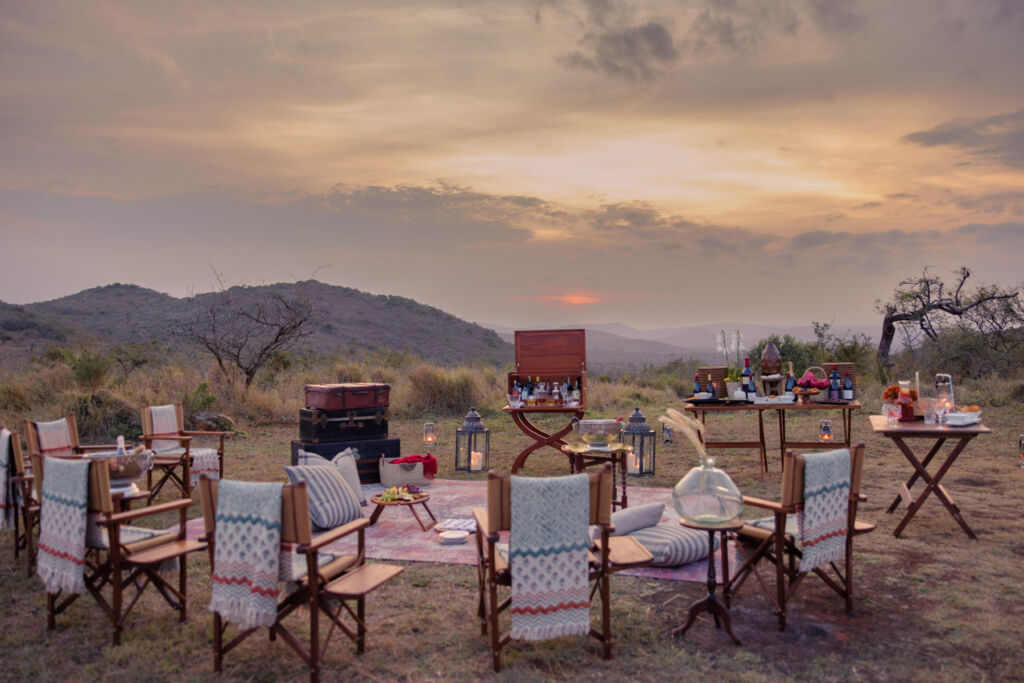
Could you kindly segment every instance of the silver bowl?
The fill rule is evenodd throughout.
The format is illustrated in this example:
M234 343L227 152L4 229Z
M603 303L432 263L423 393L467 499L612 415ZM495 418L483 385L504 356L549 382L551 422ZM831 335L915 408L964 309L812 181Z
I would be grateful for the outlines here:
M107 461L111 488L126 487L131 485L149 471L152 465L152 452L148 450L138 449L124 455L118 455L116 451L93 453L87 456L92 459L102 459Z
M581 439L590 446L597 447L604 447L619 441L623 427L623 422L618 420L604 419L586 419L582 420L574 420L574 425Z

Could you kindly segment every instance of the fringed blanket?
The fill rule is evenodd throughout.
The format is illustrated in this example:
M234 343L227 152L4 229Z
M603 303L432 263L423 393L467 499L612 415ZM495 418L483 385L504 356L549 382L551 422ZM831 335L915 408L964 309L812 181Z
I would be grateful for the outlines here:
M510 565L512 573L511 611L511 638L537 640L590 633L589 571L588 562L589 478L585 473L562 477L540 478L511 477Z
M804 504L797 516L799 531L802 541L802 558L800 564L800 572L808 572L815 568L844 558L847 533L850 483L850 454L847 448L828 452L804 455Z
M67 455L72 453L69 427L66 417L58 420L46 422L36 422L35 426L38 436L41 453L45 455Z
M211 479L220 479L220 466L219 457L216 449L208 448L190 448L190 487L197 487L201 476L205 474ZM150 406L150 411L153 423L153 436L177 437L180 432L175 405ZM181 455L185 452L179 440L169 438L165 439L155 439L152 443L153 452L160 455Z
M11 487L12 453L11 439L13 434L5 428L0 431L0 529L13 529L15 525L16 503L16 497Z
M281 528L281 483L261 483L226 480L219 485L217 506L214 565L211 580L211 610L244 629L260 626L271 626L276 622Z
M80 594L85 592L84 575L86 524L87 517L89 460L70 460L47 458L45 464L45 475L43 481L37 571L48 593L66 592Z
M438 464L436 459L432 454L423 455L416 454L393 460L389 460L389 464L408 464L423 463L423 470L424 476L428 479L434 479L438 469Z

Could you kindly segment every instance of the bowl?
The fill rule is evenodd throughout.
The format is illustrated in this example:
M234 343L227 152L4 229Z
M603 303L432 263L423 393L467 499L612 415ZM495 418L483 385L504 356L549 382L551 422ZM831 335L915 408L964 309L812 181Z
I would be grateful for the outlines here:
M101 452L89 454L89 459L107 460L111 487L113 488L129 486L142 477L152 467L152 455L151 451L140 449L123 455L118 455L116 451Z
M461 544L466 542L466 541L470 532L462 530L448 530L439 533L439 542L442 544Z
M581 439L590 446L602 447L619 441L624 424L620 420L600 419L575 420L575 425Z

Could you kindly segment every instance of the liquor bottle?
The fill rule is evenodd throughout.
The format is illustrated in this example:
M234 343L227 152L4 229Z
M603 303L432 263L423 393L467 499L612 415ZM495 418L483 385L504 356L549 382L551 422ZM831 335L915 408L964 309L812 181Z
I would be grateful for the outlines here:
M796 381L791 372L787 372L785 387L785 393L792 393L796 385Z
M694 396L702 392L702 388L700 383L699 374L695 374L695 381L693 391Z
M840 377L836 365L833 365L833 369L830 378L829 399L833 401L838 401L841 397L841 392Z
M551 401L553 405L558 406L562 406L562 397L560 388L559 384L556 380L553 384L551 392Z
M747 400L750 400L750 394L752 389L756 396L756 388L753 388L753 372L750 366L750 358L745 356L745 365L741 373L741 384Z
M716 393L715 387L709 372L707 380L707 391L711 394L710 398L713 399L717 398Z
M518 377L517 377L514 382L512 390L512 394L517 400L521 395L521 386Z
M852 401L853 399L853 387L849 372L847 372L844 379L843 383L843 387L842 396L843 400Z
M746 396L747 400L752 400L757 397L757 388L754 379L753 374L747 377L748 383L745 388Z
M528 391L528 397L527 401L528 405L532 406L536 406L536 390L532 378L529 378Z
M575 384L573 388L572 395L573 400L578 404L581 399L581 377L577 376Z

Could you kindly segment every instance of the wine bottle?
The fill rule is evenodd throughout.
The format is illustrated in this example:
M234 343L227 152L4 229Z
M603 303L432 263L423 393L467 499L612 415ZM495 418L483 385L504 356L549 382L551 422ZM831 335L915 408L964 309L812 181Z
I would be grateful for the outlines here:
M840 377L836 365L834 365L830 377L829 399L833 401L837 401L841 399L841 393Z
M792 393L796 385L796 381L791 372L787 372L785 387L785 393Z
M753 374L748 376L748 384L745 389L746 395L747 400L752 400L757 397L757 388L755 383Z
M713 399L717 398L716 393L715 387L709 372L707 380L707 391L711 394L710 398Z
M741 373L741 384L747 400L750 400L750 394L752 390L756 396L756 389L753 384L753 372L750 366L750 357L744 357L745 365Z
M700 383L699 374L695 374L695 381L693 391L694 396L702 392L702 388Z
M853 399L853 388L852 381L850 377L849 372L847 372L844 379L843 384L843 389L842 396L843 400L852 401Z

